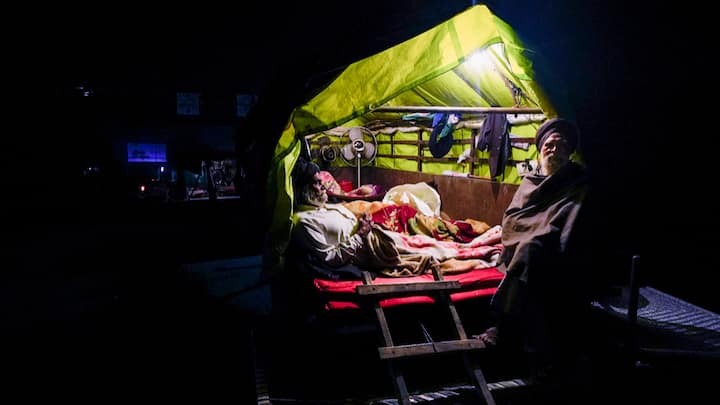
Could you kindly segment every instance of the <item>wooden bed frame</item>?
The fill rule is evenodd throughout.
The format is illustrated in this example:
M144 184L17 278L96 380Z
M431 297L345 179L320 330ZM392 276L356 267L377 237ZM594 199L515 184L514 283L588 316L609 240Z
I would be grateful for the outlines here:
M482 370L469 356L469 352L485 349L485 344L478 339L468 339L463 323L448 292L459 290L460 286L457 281L444 281L442 276L437 269L433 269L434 282L425 282L390 285L374 285L369 272L363 272L363 285L357 287L357 294L369 302L365 303L374 309L383 343L378 348L379 358L386 362L399 403L403 405L412 404L405 380L403 369L398 361L420 357L426 357L455 352L459 353L469 380L475 387L477 394L476 399L488 405L495 405L495 401L488 387L486 379ZM380 299L418 294L435 296L439 305L444 307L451 321L454 331L453 336L450 340L436 341L431 340L429 336L425 336L425 342L412 344L398 345L394 342L384 310L380 303Z
M389 285L375 285L366 273L362 285L357 287L358 302L364 302L361 312L375 315L377 329L380 333L380 340L377 350L380 359L387 362L392 384L400 404L411 404L401 364L405 361L419 357L433 357L456 351L461 357L466 374L476 389L479 401L489 404L495 403L480 367L474 364L468 356L472 352L485 349L481 341L468 338L462 320L448 294L460 288L457 282L443 280L441 275L435 272L433 282L412 282ZM361 173L361 183L378 185L385 191L397 185L425 182L434 187L440 195L442 203L441 211L452 219L464 219L469 218L484 221L491 225L500 224L505 209L509 204L518 186L480 178L438 175L363 166ZM440 311L449 314L454 332L449 340L437 342L428 341L398 346L391 337L390 327L378 300L385 298L409 295L427 295L435 298ZM337 181L356 178L357 172L355 168L327 168ZM289 283L291 294L299 294L297 282L305 283L297 280ZM297 296L288 302L297 303L303 298ZM313 300L310 296L304 294L304 299Z

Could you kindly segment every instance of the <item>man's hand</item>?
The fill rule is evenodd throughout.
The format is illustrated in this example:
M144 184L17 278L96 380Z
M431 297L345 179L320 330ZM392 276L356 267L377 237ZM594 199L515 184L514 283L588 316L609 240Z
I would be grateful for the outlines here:
M362 237L364 237L370 232L372 223L372 218L369 213L366 212L358 219L359 223L356 233Z

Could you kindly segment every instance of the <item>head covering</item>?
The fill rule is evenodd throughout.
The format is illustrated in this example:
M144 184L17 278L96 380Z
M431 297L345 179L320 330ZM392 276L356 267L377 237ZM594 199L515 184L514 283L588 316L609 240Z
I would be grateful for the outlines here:
M535 140L537 149L540 150L543 144L549 135L553 133L558 133L567 143L571 152L574 151L577 146L579 134L577 127L569 121L561 118L554 118L545 122L538 128Z
M297 161L293 169L292 174L293 187L303 186L312 183L314 180L314 175L320 171L319 166L313 162L309 161L302 157L300 157Z

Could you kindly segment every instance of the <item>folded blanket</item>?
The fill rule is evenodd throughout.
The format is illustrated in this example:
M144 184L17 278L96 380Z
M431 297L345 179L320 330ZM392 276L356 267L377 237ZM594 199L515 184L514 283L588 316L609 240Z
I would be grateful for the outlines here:
M438 267L442 273L454 273L466 271L473 269L496 267L502 248L500 241L500 227L496 226L468 243L462 243L446 241L440 241L424 235L416 235L410 236L397 232L386 230L375 224L369 234L361 255L358 257L359 265L371 271L391 277L404 277L425 274L433 267Z

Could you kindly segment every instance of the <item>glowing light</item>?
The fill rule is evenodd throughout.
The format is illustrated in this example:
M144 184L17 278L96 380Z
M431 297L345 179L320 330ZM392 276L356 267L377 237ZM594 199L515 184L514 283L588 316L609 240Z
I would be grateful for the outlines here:
M141 192L145 192L145 185L140 185L140 186L139 188Z
M503 44L492 44L485 48L475 51L465 62L469 68L478 72L483 71L491 70L495 69L495 65L496 61L501 61L505 64L509 63L505 55Z
M481 50L472 54L468 59L466 63L473 69L477 71L481 71L492 67L492 62L490 58L490 54L485 50Z

